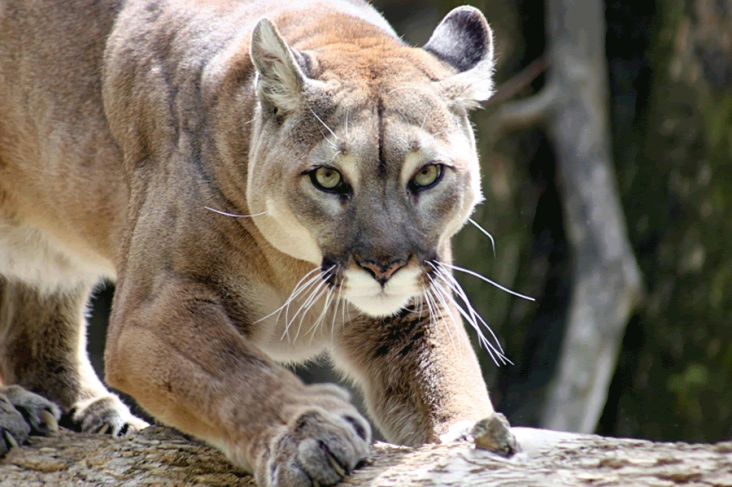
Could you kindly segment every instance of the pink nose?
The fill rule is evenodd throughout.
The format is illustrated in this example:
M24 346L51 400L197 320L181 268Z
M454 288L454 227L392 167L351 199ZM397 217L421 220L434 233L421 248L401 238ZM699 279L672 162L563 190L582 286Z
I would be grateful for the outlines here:
M359 262L359 265L373 275L373 277L383 285L387 281L400 269L406 265L406 261L402 259L397 259L385 265L380 264L369 261Z

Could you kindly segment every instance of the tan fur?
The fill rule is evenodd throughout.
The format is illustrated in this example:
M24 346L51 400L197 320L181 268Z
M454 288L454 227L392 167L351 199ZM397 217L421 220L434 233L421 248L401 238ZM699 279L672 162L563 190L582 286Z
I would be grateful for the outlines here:
M362 387L371 416L388 440L413 445L460 435L470 424L493 413L477 362L447 289L427 303L425 291L441 278L430 266L450 262L449 242L481 197L475 144L465 111L491 94L492 57L489 28L477 10L456 10L440 25L424 50L404 46L382 18L360 0L295 2L175 1L0 1L0 275L0 372L7 383L17 383L53 399L78 428L129 431L144 425L111 397L91 371L84 351L82 307L92 285L101 277L118 279L105 356L107 382L132 396L156 419L218 446L237 464L254 472L260 485L326 485L334 483L366 456L370 434L369 426L336 386L306 386L279 363L298 363L327 349L339 369ZM340 195L319 188L309 174L321 165L338 170L348 185ZM442 179L428 189L414 187L415 174L428 164L442 164ZM60 336L39 353L35 347L50 333ZM48 371L47 363L62 364L64 373Z

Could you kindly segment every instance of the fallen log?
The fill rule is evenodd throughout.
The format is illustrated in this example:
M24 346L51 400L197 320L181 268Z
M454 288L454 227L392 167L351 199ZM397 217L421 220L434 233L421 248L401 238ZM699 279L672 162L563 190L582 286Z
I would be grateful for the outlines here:
M338 485L345 486L502 486L550 485L583 486L591 485L644 486L732 486L732 441L714 444L660 443L648 441L563 433L527 428L513 428L522 451L508 459L477 448L469 442L408 448L382 443L374 444L369 462ZM0 462L0 486L25 487L54 485L58 487L115 486L255 486L250 476L233 468L218 451L168 428L153 426L129 437L117 439L102 435L81 434L63 430L53 437L32 437L27 445L11 450Z

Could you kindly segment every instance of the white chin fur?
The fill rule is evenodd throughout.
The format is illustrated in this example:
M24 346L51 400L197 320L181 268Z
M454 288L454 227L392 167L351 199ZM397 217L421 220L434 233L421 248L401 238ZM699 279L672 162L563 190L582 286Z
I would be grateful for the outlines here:
M363 313L370 316L379 318L384 317L393 316L409 303L412 296L379 294L371 297L361 296L347 298L347 300Z
M345 275L346 279L344 291L345 299L366 315L374 317L386 317L395 315L409 303L410 299L421 293L417 284L417 278L420 274L419 270L407 269L401 269L389 280L384 288L365 271L357 270L346 270Z

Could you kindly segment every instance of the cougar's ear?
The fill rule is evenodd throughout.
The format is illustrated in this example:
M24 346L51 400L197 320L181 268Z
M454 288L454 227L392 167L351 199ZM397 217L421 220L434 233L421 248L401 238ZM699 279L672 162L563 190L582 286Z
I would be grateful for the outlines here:
M250 55L253 63L258 73L257 91L261 100L285 112L290 112L299 108L302 102L302 96L305 85L308 80L306 73L306 59L304 55L289 47L278 31L275 25L267 19L261 19L255 27L252 36L250 47Z
M473 7L463 6L451 10L436 28L424 48L457 69L459 73L440 82L447 96L467 108L477 102L487 100L493 93L493 45L492 32L482 13Z

